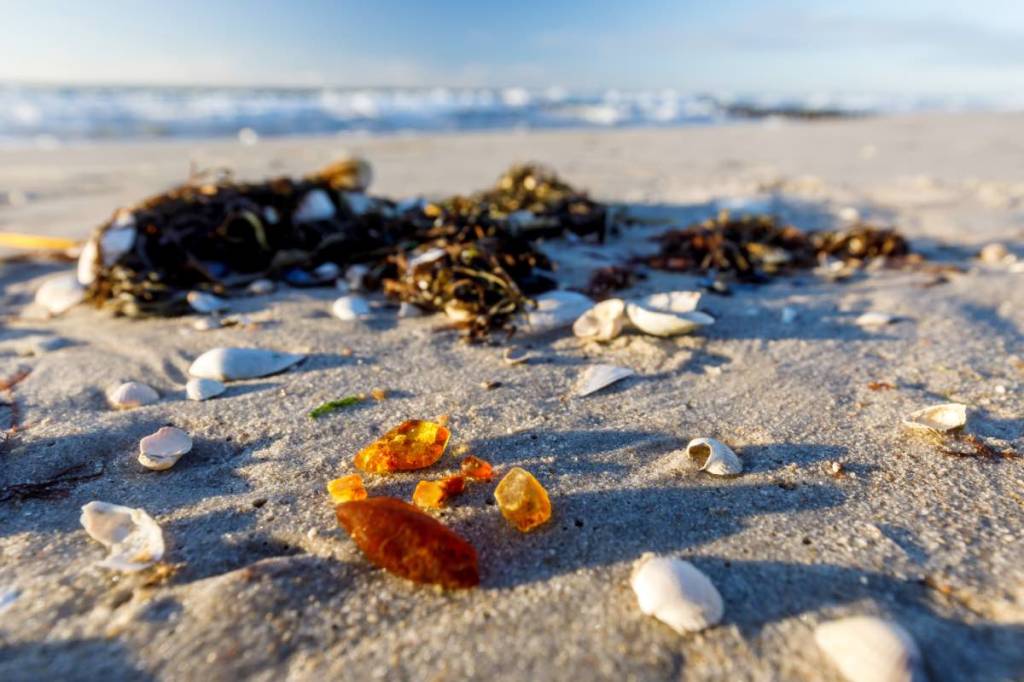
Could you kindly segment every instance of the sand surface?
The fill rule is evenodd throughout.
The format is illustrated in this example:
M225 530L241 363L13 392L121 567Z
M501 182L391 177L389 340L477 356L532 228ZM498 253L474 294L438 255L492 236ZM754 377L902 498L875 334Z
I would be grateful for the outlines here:
M807 274L703 301L719 322L696 336L665 340L629 334L606 347L581 344L564 333L517 341L538 355L529 365L506 366L501 347L461 345L432 318L398 321L383 301L368 324L343 323L328 314L334 290L288 290L234 303L260 326L193 332L188 319L130 322L81 308L53 321L20 318L42 278L64 266L2 265L1 376L31 371L0 404L5 426L15 415L22 427L0 449L0 679L537 679L839 680L838 673L812 643L815 624L845 614L880 614L901 623L918 641L932 680L1007 680L1024 678L1024 460L950 456L900 430L900 418L914 409L953 399L969 404L971 432L1024 453L1024 273L973 259L980 245L1000 240L1024 258L1024 116L925 117L707 129L282 140L245 147L231 141L0 151L0 229L82 237L113 210L183 179L190 167L232 167L245 178L308 171L346 150L370 158L378 175L372 191L400 196L468 191L488 185L511 162L539 159L605 201L623 203L634 215L681 224L735 205L768 207L808 229L833 225L845 206L899 227L928 257L966 270L946 279L923 273L880 271L835 284ZM474 486L440 517L479 547L483 584L476 590L446 593L404 582L368 564L334 520L323 483L351 469L355 451L403 419L450 414L454 440L503 469L523 465L548 487L556 513L545 527L523 536L502 520L487 485ZM634 561L649 550L687 558L709 575L726 601L724 622L702 633L683 637L639 611L627 581ZM106 552L79 527L79 508L92 499L145 508L164 528L173 576L119 575L95 566ZM287 374L232 384L222 397L201 404L183 399L189 362L209 348L236 344L307 353L309 359ZM649 250L655 226L628 231L604 249L547 243L565 285L577 284L594 267ZM168 473L144 471L136 462L137 440L169 422L193 434L196 448ZM695 472L678 450L696 436L715 436L733 445L747 466L742 476L726 480ZM599 361L629 366L640 375L586 399L565 399L582 367ZM107 408L103 392L121 380L146 381L163 395L156 405L118 413ZM324 400L376 387L392 395L313 423L305 413ZM625 295L693 287L694 276L655 274ZM14 490L65 475L64 497L18 499ZM372 493L409 497L419 474L369 481ZM863 311L892 312L902 320L875 332L852 323ZM451 471L458 460L448 455L429 474Z

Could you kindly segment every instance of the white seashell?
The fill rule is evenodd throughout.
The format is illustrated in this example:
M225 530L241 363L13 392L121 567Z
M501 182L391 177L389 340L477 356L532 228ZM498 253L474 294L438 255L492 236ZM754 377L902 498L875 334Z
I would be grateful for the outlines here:
M966 405L958 403L946 403L918 410L907 416L903 421L903 425L908 428L919 431L944 433L963 427L966 423L967 418L966 411Z
M674 291L653 294L642 299L638 302L642 307L661 312L682 313L696 311L701 297L701 292L695 291Z
M577 397L585 397L621 380L636 375L632 369L604 364L587 366L582 372L574 394Z
M1001 264L1014 261L1012 254L1008 250L1006 246L1000 243L990 243L983 247L979 253L979 259L983 262L991 264Z
M626 313L631 323L641 331L647 334L662 337L669 337L689 333L703 326L714 324L714 318L704 313L696 311L678 313L664 312L647 309L635 304L629 303L626 307Z
M345 272L345 279L348 285L350 291L361 291L366 288L365 279L369 272L369 268L361 264L356 264L347 268Z
M567 291L553 291L536 297L537 308L527 313L527 327L526 332L539 334L567 327L593 306L593 302L583 294Z
M349 209L354 215L361 216L366 214L373 210L375 203L373 199L367 195L361 192L342 192L341 194Z
M419 317L424 315L424 311L416 305L406 302L401 302L399 308L397 315L400 318L412 318Z
M186 394L188 399L195 401L203 401L217 396L221 394L226 390L226 386L221 382L217 380L208 378L193 378L189 379L186 385Z
M226 309L228 305L225 300L215 295L206 292L196 291L189 291L186 297L191 308L195 311L202 314L208 314L218 312Z
M924 680L920 652L911 635L899 625L874 617L855 616L820 624L814 631L814 641L849 682L920 682Z
M159 400L159 394L151 386L138 382L126 382L109 391L107 396L109 404L116 409L129 409L154 403Z
M637 597L640 610L645 614L653 616L666 624L680 634L699 631L719 623L724 613L723 601L718 591L706 575L690 563L673 557L660 557L646 553L638 561L633 571L630 582Z
M161 528L145 511L100 501L92 501L82 507L80 522L90 537L109 548L109 555L98 564L104 567L127 572L142 570L161 560L165 549Z
M224 326L222 321L218 318L214 316L208 316L206 317L198 318L192 322L192 328L197 331L208 331L220 328Z
M247 288L247 292L252 295L263 295L271 293L275 290L276 286L274 282L268 279L257 279L250 283Z
M447 252L441 248L432 248L408 259L406 271L411 272L419 267L433 262L445 257Z
M626 319L624 301L614 298L600 302L577 319L573 325L573 331L576 336L583 339L599 341L610 341L621 333Z
M77 278L80 284L87 286L93 282L102 257L103 266L109 267L115 263L134 246L137 232L133 215L130 211L120 210L116 216L110 227L104 231L99 239L95 237L89 239L83 247L77 263Z
M690 441L686 448L686 455L697 462L701 471L705 471L711 474L721 476L734 476L740 474L743 468L742 462L733 450L723 443L713 438L698 438Z
M876 312L866 312L857 317L854 322L860 327L871 328L883 327L896 321L897 317L886 313Z
M155 433L141 439L138 461L145 467L152 470L165 470L173 467L180 458L191 450L193 445L192 438L184 431L178 428L165 426L161 428Z
M214 379L225 381L257 378L278 373L304 359L304 355L281 352L256 348L216 348L204 353L193 362L189 369L189 374L194 377Z
M366 299L360 296L352 295L342 296L335 300L332 306L332 313L339 319L346 321L364 320L370 316L370 308Z
M43 308L51 315L56 316L61 314L81 302L84 298L85 291L74 273L67 273L46 280L37 291L34 299L35 303Z
M329 220L335 216L336 210L327 192L321 189L314 189L305 194L293 214L292 219L294 223L302 223Z

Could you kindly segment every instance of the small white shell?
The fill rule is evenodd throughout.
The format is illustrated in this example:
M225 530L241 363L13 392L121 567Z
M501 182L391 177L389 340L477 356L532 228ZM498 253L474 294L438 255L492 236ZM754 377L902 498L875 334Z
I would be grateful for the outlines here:
M625 313L626 305L622 299L613 298L598 303L578 318L573 325L573 331L576 336L583 339L599 341L609 341L621 334L626 318Z
M74 273L67 273L46 280L37 291L34 299L35 303L43 308L51 315L56 316L61 314L82 301L86 292Z
M327 193L321 189L313 189L305 194L294 212L292 218L294 223L302 223L328 220L334 217L336 210Z
M180 458L191 450L193 445L192 438L184 431L178 428L165 426L161 428L155 433L141 439L138 461L145 467L152 470L165 470L173 467Z
M714 318L704 313L695 311L675 313L652 310L631 303L626 305L626 312L631 323L644 333L655 336L668 337L689 333L703 326L710 325L715 322Z
M416 305L404 301L401 302L398 310L397 317L402 318L412 318L419 317L424 315L424 311Z
M275 283L268 279L257 279L250 283L246 289L249 294L254 295L263 295L271 293L275 290Z
M633 369L605 364L587 366L581 373L574 395L578 397L585 397L621 380L636 375Z
M110 390L107 396L109 404L114 408L120 410L129 409L154 403L159 400L159 394L151 386L138 382L126 382Z
M673 557L660 557L646 553L638 561L633 571L630 582L637 597L640 610L645 614L653 616L666 624L680 634L699 631L719 623L724 613L723 601L718 591L707 576L690 563Z
M207 316L196 319L192 322L192 328L196 331L209 331L218 329L224 326L222 320L215 316Z
M228 305L225 300L215 295L206 292L196 291L189 291L186 297L191 308L195 311L202 314L208 314L218 312L226 309Z
M1001 264L1014 261L1014 259L1012 255L1004 244L996 242L985 245L979 252L979 259L983 262L991 264Z
M203 401L217 396L221 394L226 390L226 386L221 382L217 380L208 378L196 378L194 377L189 379L186 385L186 394L188 399L195 401Z
M304 359L304 355L287 353L256 348L216 348L204 353L193 362L189 369L189 374L194 377L214 379L225 381L255 378L276 374Z
M350 291L363 291L366 287L365 278L369 273L369 269L366 265L360 264L356 264L348 267L345 272L345 279L348 285Z
M696 311L701 297L701 292L680 290L682 291L663 292L650 295L638 301L641 306L655 311L679 313Z
M686 455L697 462L701 471L705 471L711 474L721 476L734 476L740 474L743 468L742 462L733 450L720 441L712 438L698 438L690 441L686 448Z
M133 247L137 233L133 214L126 210L120 210L115 218L110 228L104 231L100 239L90 238L83 247L77 263L77 279L81 284L87 286L95 280L102 254L102 264L108 267L115 263Z
M858 326L866 328L876 328L885 326L896 321L897 317L886 313L876 312L866 312L857 317L854 322Z
M526 332L540 334L567 327L593 306L593 302L585 295L574 292L558 290L539 295L536 300L537 308L527 313L527 327Z
M340 266L332 262L325 262L315 268L313 272L316 277L321 280L337 279L341 274Z
M814 631L815 642L849 682L911 682L924 680L919 649L910 634L900 626L875 617L856 616L820 624Z
M90 537L109 548L109 555L98 564L104 567L127 572L142 570L161 560L165 549L161 528L145 511L100 501L92 501L82 507L80 522Z
M905 417L902 424L908 428L919 431L944 433L963 427L966 423L967 418L966 411L966 405L958 403L946 403L918 410Z
M370 308L366 299L360 296L352 295L342 296L335 300L332 306L332 313L339 319L346 321L364 320L370 316Z

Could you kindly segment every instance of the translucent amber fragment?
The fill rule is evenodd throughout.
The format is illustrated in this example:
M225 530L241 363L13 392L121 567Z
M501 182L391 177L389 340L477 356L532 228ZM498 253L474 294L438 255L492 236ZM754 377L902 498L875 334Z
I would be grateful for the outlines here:
M361 500L367 498L367 492L363 485L362 478L357 474L350 474L331 481L327 484L327 490L334 504L339 504L355 500Z
M417 485L412 498L415 505L424 508L439 508L445 505L450 497L462 493L465 487L465 477L457 475L438 481L420 481Z
M386 497L375 497L341 504L335 508L338 520L370 561L392 573L415 582L437 584L451 588L467 588L480 584L476 550L463 538L432 517L413 506L398 499Z
M494 494L503 516L520 531L527 532L547 521L551 515L551 506L547 492L539 482L528 472L521 468L517 467L510 470L497 486Z
M470 455L461 461L461 470L464 475L475 480L491 480L494 476L494 471L492 466L489 462L472 455Z
M358 453L355 458L355 466L361 470L373 473L383 473L424 468L436 462L442 455L450 437L450 431L442 425L430 421L408 420L390 431Z

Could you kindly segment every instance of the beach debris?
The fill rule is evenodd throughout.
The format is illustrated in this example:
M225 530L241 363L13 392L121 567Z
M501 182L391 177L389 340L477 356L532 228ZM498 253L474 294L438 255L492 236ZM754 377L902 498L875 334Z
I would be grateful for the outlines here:
M743 470L742 462L733 450L719 440L712 438L697 438L690 441L686 447L686 455L698 464L700 470L718 476L732 476L739 475Z
M375 497L347 502L335 506L338 522L349 534L368 560L394 574L415 582L440 585L447 588L469 588L480 584L476 549L471 544L437 520L408 503L389 497Z
M386 389L374 388L369 393L370 397L379 402L385 400L389 397L389 393Z
M73 273L67 273L46 279L35 293L34 302L41 307L51 316L59 316L72 307L83 301L85 296L85 290Z
M276 289L276 284L271 279L261 278L251 282L246 288L247 293L254 296L270 294Z
M351 501L366 499L368 495L363 483L362 478L359 474L349 474L330 481L327 485L327 490L333 503L336 505Z
M196 319L192 323L192 328L196 331L209 331L221 328L224 326L223 322L219 317L213 316L207 316Z
M960 403L944 403L915 411L902 420L903 425L909 429L928 434L942 434L962 428L967 423L967 406Z
M330 281L338 279L341 274L341 268L336 263L330 262L325 262L315 267L312 274L321 281Z
M370 269L364 264L358 263L348 267L345 271L344 282L350 292L358 292L367 290L367 279L370 273Z
M460 494L465 490L466 477L462 475L452 475L438 481L422 480L417 484L413 494L412 501L416 506L427 509L437 509L445 506L452 497Z
M513 467L498 484L494 492L495 499L504 518L521 532L528 532L548 521L553 512L547 491L531 473L519 467Z
M644 274L636 271L635 267L615 266L608 266L594 270L582 292L593 300L601 301L610 297L613 292L631 287L638 281L645 278Z
M141 439L140 446L139 463L147 469L159 471L169 469L174 466L181 457L192 449L193 443L192 438L180 428L168 426L163 426L155 433Z
M646 334L662 337L670 337L690 333L703 326L714 324L715 319L708 314L696 311L674 313L651 310L629 302L626 306L626 313L631 323L638 329Z
M108 403L115 409L121 410L130 409L154 403L159 400L159 395L155 389L143 383L131 381L119 385L110 390L107 395Z
M984 246L979 252L978 257L981 261L988 264L999 265L1013 263L1016 259L1003 243L991 243Z
M189 379L186 385L186 395L189 400L198 401L203 401L220 395L225 392L226 387L222 382L215 379L194 377Z
M867 385L867 389L874 391L883 391L892 390L896 388L894 384L884 381L870 381Z
M503 352L502 359L505 364L512 365L526 364L532 359L536 357L536 354L526 348L508 347Z
M661 292L649 295L639 300L637 305L656 311L674 313L686 313L696 311L702 296L700 291L680 290L676 291Z
M471 479L481 481L485 481L493 479L495 473L491 464L487 461L473 455L468 455L460 462L460 469L463 475Z
M0 501L12 500L17 501L29 499L54 499L67 497L69 490L76 484L84 481L96 479L103 474L105 468L102 463L89 462L72 465L61 469L45 480L10 484L0 488Z
M920 652L911 635L903 628L892 622L869 616L853 616L821 624L814 630L814 638L817 645L849 682L921 682L925 679Z
M899 319L897 317L886 313L869 311L859 315L854 321L856 325L865 328L879 328L891 324Z
M324 183L333 189L354 192L365 192L373 181L373 173L371 164L364 159L357 157L344 157L328 165L310 176L311 180Z
M355 295L345 295L336 299L332 305L332 312L334 316L343 321L352 321L363 320L369 317L371 313L369 304L365 298Z
M535 301L536 307L527 313L526 328L530 333L541 334L567 327L573 324L576 320L593 306L593 302L587 297L576 292L566 291L553 291L537 297Z
M304 355L254 348L227 348L221 347L205 352L196 359L189 368L189 373L192 377L215 379L221 381L229 381L256 378L272 375L283 371L304 359Z
M194 311L203 314L211 314L223 311L227 309L228 305L227 301L217 296L207 292L197 291L189 291L186 296L187 302Z
M130 211L119 209L111 220L111 227L100 236L93 235L82 248L77 264L77 280L85 287L95 282L99 267L110 267L133 248L136 238L136 228L133 216Z
M450 438L450 431L440 423L422 420L408 420L397 426L363 449L356 456L354 462L356 467L366 472L382 474L391 472L421 469L429 466L441 458Z
M297 224L326 221L335 217L336 209L327 192L321 189L312 189L303 196L292 215L292 221Z
M607 364L588 365L580 374L574 393L574 397L586 397L621 380L636 375L635 371L631 369Z
M324 402L312 410L308 414L309 418L314 420L336 411L362 403L366 398L365 394L354 394L338 399Z
M604 342L612 340L621 333L626 319L626 303L621 299L613 298L602 301L591 308L578 318L573 324L573 331L576 337L586 340L591 340Z
M162 531L158 524L142 509L128 507L100 501L92 501L82 507L80 522L89 536L109 549L109 555L97 565L124 572L133 572L143 570L161 560L165 549Z
M720 622L724 613L724 606L721 596L709 578L691 563L677 558L646 553L638 559L629 582L636 595L641 612L656 618L681 634L701 631Z

